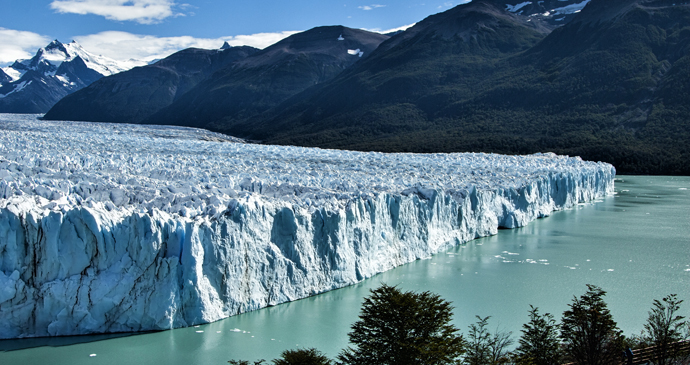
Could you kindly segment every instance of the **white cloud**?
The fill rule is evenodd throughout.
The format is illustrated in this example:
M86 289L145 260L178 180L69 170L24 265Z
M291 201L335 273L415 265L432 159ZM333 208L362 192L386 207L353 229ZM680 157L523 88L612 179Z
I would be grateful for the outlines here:
M178 16L184 14L175 13L172 8L177 5L171 0L56 0L50 3L51 8L60 13L71 13L83 15L90 14L99 15L111 20L122 21L134 21L143 24L150 24L159 22L164 19L173 16ZM186 8L187 4L183 4L182 8Z
M7 29L0 27L0 65L7 65L12 63L18 59L24 59L33 57L38 48L46 46L51 41L50 38L32 32Z
M364 10L369 11L367 10L372 10L376 8L379 8L386 7L386 5L374 4L370 5L360 6L357 8Z
M233 46L237 46L246 45L262 49L267 47L289 36L301 32L299 31L282 31L284 32L272 33L260 33L249 35L239 35L231 37L226 37L222 39Z
M148 35L141 35L118 31L108 31L95 34L75 37L76 41L80 43L87 51L98 54L118 60L136 59L149 61L166 57L173 53L183 49L191 47L209 49L219 49L226 40L232 46L248 45L258 48L264 48L277 42L297 32L298 31L287 31L276 33L261 33L249 35L241 35L216 38L196 38L189 36L167 37L159 37Z
M365 30L382 34L386 34L395 32L399 31L403 31L408 29L415 25L417 23L411 23L413 24L406 25L399 27L385 30L381 30L380 28L369 29L365 29Z

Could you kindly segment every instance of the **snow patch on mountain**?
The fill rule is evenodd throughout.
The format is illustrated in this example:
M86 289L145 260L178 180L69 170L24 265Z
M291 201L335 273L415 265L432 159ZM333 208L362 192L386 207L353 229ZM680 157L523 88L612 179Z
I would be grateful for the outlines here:
M557 211L612 194L615 170L611 165L551 154L508 156L489 154L385 154L239 143L226 136L193 128L42 121L33 116L0 114L0 271L0 338L47 336L167 329L215 321L232 315L301 298L359 282L378 273L482 236L496 234L499 227L516 228Z
M16 81L19 80L24 73L11 67L6 67L1 69L12 79L12 81Z
M65 75L56 75L55 77L59 80L65 85L73 85L76 83L71 82L67 76Z
M13 89L9 92L5 94L0 94L0 98L4 98L14 93L15 93L19 92L32 83L32 81L23 81L21 82L13 85Z
M506 10L510 12L516 13L517 12L524 7L533 3L529 1L526 2L521 3L514 5L506 4Z
M551 15L561 15L574 14L579 12L583 10L586 5L591 1L589 0L585 0L581 2L569 5L564 7L553 9L549 14L545 14L546 16Z

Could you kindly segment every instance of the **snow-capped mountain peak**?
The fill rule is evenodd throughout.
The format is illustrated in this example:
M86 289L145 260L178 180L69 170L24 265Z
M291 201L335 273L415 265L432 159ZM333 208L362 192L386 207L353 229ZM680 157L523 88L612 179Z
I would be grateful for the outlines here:
M59 68L62 63L74 61L78 56L83 60L87 68L95 71L104 76L107 76L127 70L137 66L144 66L146 62L137 60L119 61L100 55L96 55L85 50L80 44L75 41L65 44L55 39L45 47L39 49L34 57L30 59L18 60L12 65L2 70L16 82L23 76L25 72L31 70L40 72L47 76L53 76L55 71Z
M78 42L63 43L55 39L46 46L39 49L32 58L15 61L11 66L2 69L2 74L0 78L0 112L21 113L44 113L58 100L70 93L80 89L105 76L109 76L139 66L147 65L146 62L133 60L119 61L100 55L96 55L87 51Z

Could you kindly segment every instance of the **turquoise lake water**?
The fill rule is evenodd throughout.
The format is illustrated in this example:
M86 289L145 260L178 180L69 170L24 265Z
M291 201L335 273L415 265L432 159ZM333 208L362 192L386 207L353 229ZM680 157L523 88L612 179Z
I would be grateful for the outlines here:
M558 320L573 297L583 294L588 283L598 285L608 292L605 298L615 319L626 335L640 334L652 301L674 292L687 301L682 306L681 315L690 316L690 177L621 176L616 179L616 195L538 220L523 228L512 230L501 230L498 235L473 241L428 259L414 262L376 276L357 285L301 300L232 317L222 321L197 327L113 338L87 336L47 339L10 340L0 341L0 364L75 364L226 364L229 359L274 359L284 350L299 347L315 347L333 357L346 345L350 325L357 320L362 298L381 283L396 285L405 290L431 291L454 303L455 325L467 333L467 326L476 321L475 315L491 316L489 328L513 331L513 339L518 338L530 304L555 315Z

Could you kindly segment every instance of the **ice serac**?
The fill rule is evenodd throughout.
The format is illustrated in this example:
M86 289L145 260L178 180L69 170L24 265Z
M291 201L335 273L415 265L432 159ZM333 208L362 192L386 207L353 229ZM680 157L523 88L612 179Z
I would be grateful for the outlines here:
M516 228L556 211L612 194L615 171L611 165L551 154L508 156L484 154L383 154L244 144L210 132L185 128L38 121L28 117L0 115L0 244L0 338L10 338L167 329L211 322L236 314L305 297L356 283L376 274L479 237L496 234L499 227Z

